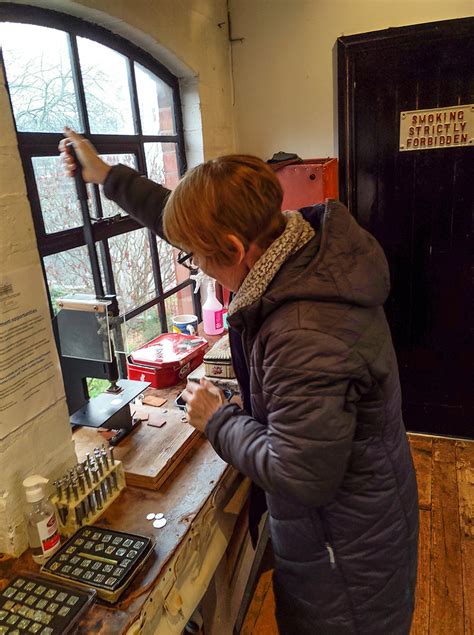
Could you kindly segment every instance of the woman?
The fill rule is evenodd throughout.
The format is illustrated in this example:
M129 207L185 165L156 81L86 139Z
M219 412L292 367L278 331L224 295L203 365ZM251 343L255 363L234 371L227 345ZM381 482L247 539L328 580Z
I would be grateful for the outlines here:
M389 293L389 274L384 254L375 239L358 225L343 205L336 201L281 215L282 190L272 171L258 158L237 155L211 160L188 172L171 195L127 168L105 168L86 141L68 131L69 139L76 144L85 179L104 183L104 191L139 220L175 245L192 252L202 270L236 293L228 311L234 362L244 395L245 409L225 403L220 392L207 381L198 386L189 384L185 393L190 423L205 434L219 455L265 490L275 562L274 586L278 627L283 635L346 634L402 635L410 632L416 579L418 516L416 480L401 414L401 397L396 359L382 305Z

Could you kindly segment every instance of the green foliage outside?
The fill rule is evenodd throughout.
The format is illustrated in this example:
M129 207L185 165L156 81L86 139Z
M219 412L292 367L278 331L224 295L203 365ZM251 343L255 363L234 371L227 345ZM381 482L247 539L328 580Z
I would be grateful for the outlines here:
M126 336L127 348L128 352L135 350L151 340L157 337L161 334L161 326L158 315L158 309L155 307L125 323L124 328Z
M87 384L90 398L96 397L105 391L109 387L110 383L108 380L103 379L91 378L87 378Z
M66 296L69 292L63 288L58 287L54 287L50 286L49 289L50 296L54 314L55 316L58 312L57 300L62 297Z

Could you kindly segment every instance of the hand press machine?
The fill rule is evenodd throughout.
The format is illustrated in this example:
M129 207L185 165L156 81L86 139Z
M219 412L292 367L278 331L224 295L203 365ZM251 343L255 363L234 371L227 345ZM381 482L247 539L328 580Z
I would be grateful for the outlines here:
M109 443L116 443L133 429L134 423L129 404L151 384L145 382L120 379L110 329L113 320L118 320L119 310L116 295L105 294L99 268L98 258L88 204L87 190L73 146L69 145L69 149L76 162L75 184L82 214L84 237L92 264L95 294L78 294L66 296L57 301L59 311L53 319L53 328L57 343L64 380L67 403L72 426L102 427L121 431ZM109 380L110 384L106 391L96 397L90 398L86 378L96 378Z

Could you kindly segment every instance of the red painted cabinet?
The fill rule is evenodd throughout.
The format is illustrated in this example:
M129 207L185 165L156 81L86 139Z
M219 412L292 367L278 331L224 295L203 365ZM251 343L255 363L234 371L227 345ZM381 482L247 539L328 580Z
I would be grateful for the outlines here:
M274 172L283 187L284 195L282 210L297 209L314 204L323 202L328 198L338 198L338 168L337 159L333 158L309 159L298 164L288 165Z

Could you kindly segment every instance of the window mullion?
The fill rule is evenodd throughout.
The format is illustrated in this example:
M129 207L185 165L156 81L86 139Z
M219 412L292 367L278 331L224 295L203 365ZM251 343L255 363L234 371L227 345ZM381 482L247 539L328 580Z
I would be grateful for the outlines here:
M197 316L199 324L202 320L202 310L201 293L199 289L195 292L195 284L193 284L193 288L192 289L193 291L192 298L194 313Z
M37 241L40 252L43 257L85 245L84 231L81 226L55 233L46 234L42 237L37 235ZM131 232L141 228L142 227L139 223L129 216L125 216L115 221L107 222L108 218L102 219L102 223L92 223L94 238L96 242Z
M88 133L89 137L93 142L95 146L108 146L113 151L117 151L117 148L123 149L129 146L135 146L140 143L145 142L168 143L180 143L180 136L176 134L170 135L131 134L127 135L121 134ZM53 155L57 154L57 146L63 135L57 132L37 132L17 131L18 140L26 147L30 147L33 153L37 153L37 149L39 145L49 154Z
M102 264L106 285L107 294L117 295L115 281L113 271L109 245L107 238L99 243ZM111 328L115 334L115 343L118 350L125 350L124 345L120 321L117 320L112 323ZM122 356L118 355L119 359L120 376L123 378L127 376L126 364Z
M158 305L158 309L160 321L160 324L162 333L168 332L167 316L165 303L163 298L161 299Z
M142 134L142 130L138 97L135 74L134 63L129 57L128 60L128 76L129 88L132 98L131 102L133 119L134 121L135 131L141 138Z
M149 241L151 253L151 259L154 279L156 294L160 298L163 294L163 289L157 244L157 238L149 229L148 231ZM166 332L167 328L166 312L163 301L158 304L158 311L162 332Z
M151 255L151 259L155 289L156 297L162 297L163 293L163 287L158 250L157 246L156 237L149 229L148 233ZM138 153L138 162L140 171L148 177L149 177L144 148L143 144L140 143ZM158 305L158 311L162 332L167 332L167 319L165 306L162 300Z
M99 190L99 186L97 184L93 184L92 189L92 196L94 200L94 204L97 212L97 218L100 219L104 218L103 213L102 202L100 196Z
M38 245L38 247L47 235L44 222L41 205L35 178L32 158L29 153L20 146L20 154L22 162L26 185L32 213L35 230Z
M90 220L84 219L84 235L89 255L94 286L95 293L99 296L104 296L104 291L100 268L96 244L93 237L93 232Z
M163 289L160 266L159 257L156 240L156 236L149 230L147 230L149 241L151 256L151 260L156 297L161 297L163 294ZM138 148L138 154L137 156L139 171L148 177L148 171L143 144L140 144ZM163 302L158 302L158 311L162 332L167 331L167 324L165 307Z
M106 293L116 295L116 288L111 259L110 250L107 238L98 243L100 252L101 261L105 279L106 285Z
M175 121L175 129L178 135L177 144L177 157L180 176L182 177L187 170L187 162L185 152L184 131L183 127L181 103L180 94L178 85L173 87L173 109Z
M180 140L179 135L157 135L143 134L142 139L144 143L148 142L167 143L173 143L177 144Z

